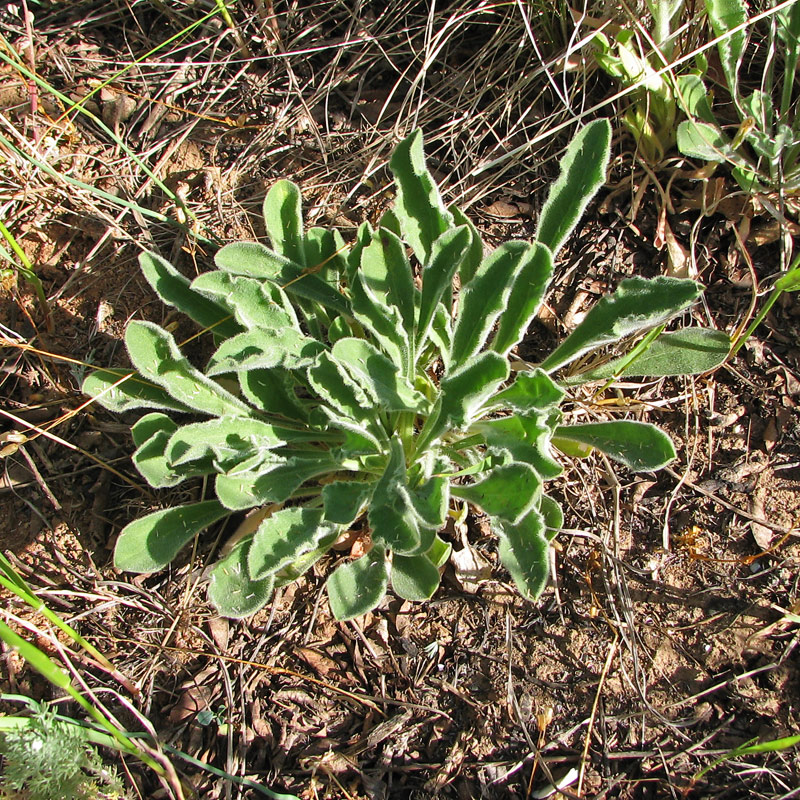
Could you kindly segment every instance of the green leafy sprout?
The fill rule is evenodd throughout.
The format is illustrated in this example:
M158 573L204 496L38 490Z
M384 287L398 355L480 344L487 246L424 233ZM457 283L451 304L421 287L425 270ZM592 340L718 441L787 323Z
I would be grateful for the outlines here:
M127 524L116 541L115 565L124 570L147 574L164 568L198 533L237 512L262 509L256 530L230 543L210 571L209 598L222 616L246 618L268 603L274 589L301 576L350 530L360 531L368 542L364 556L339 562L326 580L330 606L337 619L353 618L377 607L389 589L406 600L421 601L433 596L452 547L441 534L449 514L466 503L486 514L499 540L499 556L524 598L537 599L548 582L550 544L564 522L561 507L544 489L562 470L554 449L583 454L596 448L632 470L659 470L676 456L670 437L650 424L621 419L565 426L560 406L568 391L556 374L586 355L661 326L696 302L702 287L690 280L628 278L591 310L577 328L538 366L521 369L511 354L538 313L552 276L554 258L603 182L610 152L610 124L602 119L582 127L568 147L541 214L534 242L508 241L486 255L479 233L458 208L446 206L425 164L421 132L414 132L397 146L389 162L397 197L376 228L365 222L349 246L336 230L303 227L300 189L283 179L270 189L263 206L270 247L249 241L229 244L215 254L216 269L189 281L155 253L139 258L145 277L163 300L213 332L216 349L202 370L190 363L171 334L152 322L131 321L124 337L134 369L100 369L87 377L83 390L112 411L146 410L132 428L135 466L153 487L172 487L193 476L213 476L213 495L200 502L159 510ZM587 380L705 372L721 362L730 348L727 335L712 330L694 330L660 334L631 357L593 368Z

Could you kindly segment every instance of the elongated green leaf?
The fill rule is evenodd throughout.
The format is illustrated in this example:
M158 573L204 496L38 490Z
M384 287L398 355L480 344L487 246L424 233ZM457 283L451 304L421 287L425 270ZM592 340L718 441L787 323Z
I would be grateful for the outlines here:
M589 350L618 341L622 338L666 322L686 308L701 294L702 287L693 281L661 276L650 280L635 277L623 280L613 294L603 298L589 311L584 319L559 347L540 366L551 373Z
M85 379L81 388L84 393L95 398L100 405L109 410L119 413L142 408L164 409L187 413L191 409L171 396L160 386L129 369L119 368L92 371Z
M452 216L447 210L443 203L437 187L426 166L421 131L416 130L396 147L389 161L389 166L395 178L397 194L394 210L404 237L411 246L420 263L427 264L430 258L433 244L453 223Z
M72 685L71 677L55 663L48 655L33 644L20 636L0 619L0 638L11 648L18 651L23 658L37 671L56 687L71 693L76 691Z
M677 77L678 97L684 112L689 116L697 118L713 125L717 125L710 103L710 96L701 78L693 73Z
M249 549L247 562L249 575L256 580L276 572L295 561L306 553L316 549L323 540L338 532L338 526L323 522L322 510L297 507L281 509L262 521L254 535Z
M241 333L223 342L211 358L206 368L206 374L211 377L228 373L278 368L297 369L310 366L321 350L321 346L315 339L305 336L293 327L285 327L268 329L255 328Z
M416 488L408 490L412 508L419 520L422 527L437 530L444 526L449 505L450 489L448 478L442 476L433 476ZM422 537L427 541L427 537Z
M120 533L114 552L114 564L119 569L139 573L150 573L165 567L195 535L228 514L228 510L214 499L194 504L179 506L151 513L128 524Z
M490 401L490 408L509 408L519 413L525 414L555 408L560 404L565 395L565 390L553 381L548 374L538 367L531 371L517 372L514 382L510 386L494 395Z
M498 520L494 525L500 534L499 555L503 564L510 573L522 596L532 601L537 599L545 589L549 575L548 541L544 521L539 513L532 511L516 525L511 525Z
M303 248L307 268L316 272L328 283L334 287L338 286L339 276L346 271L346 262L347 248L339 231L335 229L331 230L319 227L312 227L305 235L303 241Z
M294 431L286 430L256 419L237 417L223 417L182 426L171 435L165 454L170 464L175 467L212 458L220 471L224 471L233 468L256 455L267 457L269 451L285 445L287 441L302 437Z
M452 306L452 281L468 253L471 241L469 229L465 226L455 228L450 228L434 241L431 247L431 254L422 271L422 290L416 336L417 346L421 346L427 337L435 311L441 300L447 309Z
M380 432L380 427L373 418L371 425L345 417L334 410L325 406L320 406L312 412L311 422L316 425L319 420L319 425L331 434L342 434L342 442L330 451L332 457L338 460L348 459L364 455L379 454L385 451L385 446L388 442L385 432ZM375 436L374 430L378 430L379 436Z
M306 481L335 470L339 464L322 454L318 455L296 453L288 456L267 458L259 468L232 471L226 474L217 475L215 483L215 491L221 503L231 510L242 510L270 503L283 503Z
M522 268L523 264L536 250L526 242L511 241L503 244L493 251L483 262L472 279L460 292L458 313L454 328L451 352L451 363L457 367L478 351L484 343L497 319L507 308L515 276Z
M663 334L629 364L627 356L615 359L601 366L565 380L565 384L570 385L625 376L660 377L701 374L716 368L725 361L730 350L731 342L729 336L723 332L705 328L691 328Z
M742 0L705 0L706 11L715 37L721 37L747 21L747 12ZM735 101L739 99L738 71L745 48L747 35L746 28L738 31L727 36L717 45L728 88Z
M332 348L332 354L339 364L343 365L350 375L371 398L372 402L389 411L399 411L408 410L423 413L429 409L429 402L421 393L412 388L408 382L399 374L399 368L365 339L345 338L337 341Z
M635 471L648 471L661 469L676 458L676 453L672 442L668 435L651 424L625 420L564 426L559 426L553 438L554 445L561 439L575 441L599 449L615 460Z
M266 604L272 595L274 583L272 574L260 580L253 580L248 573L247 563L251 540L247 539L235 545L229 554L218 562L211 571L208 592L209 599L220 615L230 618L239 619L252 615Z
M495 467L485 474L483 478L476 483L467 485L454 485L451 490L453 495L469 502L478 507L490 516L499 518L513 525L518 524L527 513L538 504L542 481L532 467L527 464L513 462Z
M339 480L323 486L322 492L324 507L324 516L327 521L347 526L351 525L365 508L371 497L374 486L372 482Z
M125 340L131 360L143 377L161 386L182 404L198 411L217 416L229 414L241 415L249 413L247 405L231 394L191 365L181 353L171 334L153 323L142 321L131 321L126 329Z
M401 598L411 601L424 601L430 599L440 585L440 577L438 569L426 554L412 556L405 556L395 555L392 560L391 573L391 582L392 590Z
M531 323L537 314L543 300L551 278L553 269L552 253L544 244L534 243L525 255L519 268L513 276L513 283L505 308L500 315L498 330L492 340L491 349L505 355L523 339Z
M459 270L459 276L461 287L466 286L472 279L482 264L484 257L484 245L479 231L459 208L452 204L449 208L456 226L466 225L470 233L470 241L467 253L461 263ZM447 307L448 313L451 308Z
M145 277L152 287L166 304L173 307L186 314L202 327L210 329L220 336L226 338L234 335L241 330L227 307L208 298L191 287L189 280L180 273L166 260L154 253L144 252L139 255L139 263Z
M370 415L374 407L374 403L364 390L350 375L341 362L326 351L319 355L315 364L307 370L308 381L316 393L333 408L353 419L358 420Z
M545 526L545 537L551 542L563 527L564 523L564 516L562 508L557 501L547 495L543 494L540 499L539 511L542 516Z
M399 237L390 231L380 228L375 233L370 244L363 249L360 264L362 279L366 283L377 300L384 305L393 305L398 308L406 331L410 334L414 327L415 305L415 290L411 268L406 255L406 249Z
M273 249L279 254L301 266L306 266L305 255L303 244L302 197L299 188L289 180L279 180L271 188L264 199L263 210L265 226Z
M366 329L371 332L377 342L395 364L402 365L402 371L407 375L410 371L410 340L398 308L393 305L382 305L362 279L360 274L356 273L351 281L350 288L352 300L352 313L356 320Z
M735 157L729 140L717 125L701 121L687 120L680 123L677 130L677 145L681 153L686 156L712 162L721 162L732 159Z
M422 548L423 553L431 544L423 547L419 519L413 508L408 489L405 458L402 445L398 439L393 439L391 445L390 457L382 475L376 483L368 511L368 519L374 541L390 549L405 554L413 554Z
M278 328L289 325L300 331L297 315L286 295L277 284L240 275L235 275L219 269L198 276L192 283L192 288L204 296L216 299L219 304L229 304L237 322L244 328Z
M558 179L551 187L548 198L543 207L534 239L547 246L554 257L579 220L588 204L605 180L605 174L610 154L611 127L608 120L600 119L589 123L578 132L570 143L561 162L561 170Z
M342 621L363 615L377 606L386 594L389 577L389 567L385 552L382 547L376 546L368 553L355 561L339 565L327 580L327 588L331 610L335 618Z
M545 479L551 479L560 475L564 469L551 455L550 439L555 422L551 420L548 415L539 413L519 414L482 421L474 426L473 430L484 435L488 447L495 451L504 451L510 454L514 461L529 464Z
M134 441L138 446L132 457L132 461L138 470L151 486L158 488L173 486L179 483L183 478L170 468L165 457L165 449L170 437L178 427L176 423L164 414L158 413L151 413L141 418L132 428L132 434Z
M323 306L339 313L351 315L349 302L341 293L324 281L319 276L259 243L247 242L238 242L227 245L216 253L215 262L218 267L233 274L265 279L276 283L290 294L316 302Z
M494 394L501 383L507 379L509 372L509 367L506 359L494 352L488 351L479 354L444 378L441 383L441 393L432 413L426 422L419 436L417 446L420 450L448 430L462 429L470 423L486 401Z

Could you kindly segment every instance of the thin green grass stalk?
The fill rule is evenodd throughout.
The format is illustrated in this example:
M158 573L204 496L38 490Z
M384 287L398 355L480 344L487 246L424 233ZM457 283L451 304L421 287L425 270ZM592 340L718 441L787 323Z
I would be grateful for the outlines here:
M58 181L62 181L75 188L83 190L96 197L104 200L116 206L126 208L140 213L144 216L175 227L185 231L185 226L166 215L149 209L134 202L126 200L89 184L59 172L50 165L21 150L1 133L0 135L0 145L16 156L32 164ZM205 244L214 244L209 240L196 234L197 239Z
M800 253L794 260L788 270L777 280L773 289L763 306L748 328L737 340L731 350L729 358L734 357L765 318L773 306L784 292L800 291Z
M231 31L238 47L244 57L249 59L253 57L251 52L239 28L234 21L224 0L215 0L216 5L221 17L227 26Z
M218 14L222 14L230 20L230 15L222 0L217 0L218 7L183 29L116 72L76 102L53 87L26 66L8 41L0 33L0 44L7 52L0 49L0 59L59 100L67 110L62 114L62 118L67 116L73 111L83 114L102 130L155 184L167 197L191 219L198 233L201 224L194 213L185 205L184 201L164 184L141 158L132 151L126 142L93 113L85 108L85 103L105 87L117 80L131 69L172 43L188 34ZM136 204L128 204L113 195L103 193L88 185L79 182L79 186L108 200L116 201L119 205L136 210L148 216L148 210ZM197 238L208 245L210 241L197 233ZM22 154L41 168L42 164L29 156ZM66 179L66 177L52 170L51 175ZM163 215L159 215L162 221L168 221ZM17 58L13 58L6 53L12 53Z
M757 739L753 739L741 746L732 750L706 767L697 772L692 779L692 784L701 779L705 774L720 764L741 756L783 751L788 750L800 744L800 735L794 735L764 742L757 743Z
M102 668L118 680L129 692L136 694L137 690L126 677L121 674L107 658L70 625L64 621L43 602L36 595L3 554L0 552L0 583L4 588L13 593L64 633L90 656Z
M143 751L131 741L127 732L122 730L110 720L104 712L99 709L75 688L69 675L62 669L45 653L33 644L20 636L0 619L0 638L11 648L17 650L29 665L57 688L68 694L75 702L113 738L119 750L137 757L161 777L166 778L166 769Z
M31 263L11 232L0 219L0 233L6 240L19 260L17 263L12 256L4 247L0 245L0 256L11 264L13 268L23 276L33 288L43 312L45 319L46 328L49 333L53 333L53 324L50 309L43 286Z
M254 790L273 800L300 800L296 795L275 792L250 779L232 774L202 761L179 749L165 743L158 743L166 752L201 770L245 788ZM54 717L59 721L79 727L85 731L87 741L95 745L103 746L118 751L120 750L117 741L92 723L74 719L55 712ZM41 705L27 696L15 694L0 694L0 701L19 703L27 706L33 714L40 710ZM0 731L23 727L27 723L28 717L0 716ZM152 739L152 735L145 732L128 732L129 739Z

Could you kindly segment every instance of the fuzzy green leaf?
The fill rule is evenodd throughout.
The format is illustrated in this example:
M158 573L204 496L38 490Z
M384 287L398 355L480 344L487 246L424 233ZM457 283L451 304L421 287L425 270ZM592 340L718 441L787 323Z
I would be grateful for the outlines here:
M422 289L416 336L417 346L421 346L427 337L434 314L441 300L448 309L452 304L452 280L469 252L471 237L469 229L465 226L449 229L434 241L431 247L431 254L422 271Z
M305 254L303 244L302 197L299 188L289 180L279 180L271 188L266 195L263 206L263 213L266 230L273 248L280 255L301 266L306 266Z
M277 428L273 425L256 419L236 417L220 417L212 420L184 425L177 429L170 438L166 453L169 463L174 467L212 458L220 471L231 469L258 454L266 457L269 451L280 447L298 436L295 432Z
M480 267L484 259L484 245L479 231L460 209L453 205L448 209L452 215L456 226L466 225L470 233L470 241L467 253L461 263L459 270L459 276L461 287L466 286L472 279ZM448 306L447 311L452 310Z
M301 385L290 371L281 369L240 371L238 378L242 393L248 401L268 415L277 415L293 421L307 422L309 415L309 408L298 396L295 390Z
M396 306L381 304L363 280L360 274L356 273L351 281L352 313L356 320L373 335L377 342L395 364L402 365L403 372L407 374L410 368L410 341L399 310Z
M216 416L249 414L247 405L231 394L191 365L181 353L171 334L153 323L142 321L131 321L126 329L125 340L131 360L143 377L161 386L180 402L195 410Z
M731 344L729 336L723 332L705 328L690 328L663 334L649 345L643 353L628 364L629 355L615 359L601 366L565 380L564 383L568 385L619 377L662 377L701 374L716 368L727 359Z
M95 398L96 402L108 410L119 413L142 408L164 409L187 413L189 408L168 394L164 389L132 370L120 368L118 369L105 369L93 371L85 379L81 388L84 393Z
M551 422L546 414L531 414L519 414L482 421L474 426L474 430L482 434L485 438L487 444L492 450L508 452L515 461L531 465L539 475L546 479L551 479L560 475L564 469L551 455L550 439L552 434Z
M560 404L565 395L565 390L553 381L548 374L539 368L527 372L521 371L516 373L515 380L510 386L493 396L490 401L492 408L508 408L523 414L555 408Z
M407 473L404 453L402 445L398 439L393 439L391 445L390 456L383 473L375 485L368 512L368 519L374 540L389 549L398 551L404 554L413 554L420 550L422 543L419 520L413 508L407 484ZM428 549L429 544L423 550Z
M578 442L598 449L633 471L644 471L659 470L675 459L676 453L672 442L668 435L651 424L625 420L564 426L557 427L553 440L554 444L561 439Z
M311 366L322 347L315 339L305 336L293 327L286 327L269 329L255 328L241 333L223 342L211 358L206 368L206 374L211 377L228 373L277 368L296 369Z
M321 542L337 533L339 527L323 522L322 510L297 507L289 507L276 512L262 521L254 535L249 550L247 563L249 575L256 580L275 572L292 563L305 554L318 548Z
M362 279L369 287L378 302L384 305L393 305L398 308L405 330L410 333L414 328L415 305L415 290L411 268L406 255L406 249L399 237L390 231L380 228L375 233L370 244L363 249L360 262Z
M411 601L424 601L431 598L439 586L440 582L440 575L436 566L426 554L411 556L405 556L395 555L392 560L391 573L391 583L392 589L400 598Z
M491 346L494 351L507 355L510 350L523 339L531 323L536 316L543 300L551 278L553 269L553 260L552 253L544 244L534 243L524 257L520 266L513 278L513 285L505 307L500 316L497 332L492 340Z
M315 392L333 408L353 419L362 419L369 415L375 405L359 383L354 380L341 362L326 351L320 353L314 365L307 370L308 381Z
M429 261L434 243L453 223L452 216L444 206L438 189L425 164L421 131L416 130L396 147L389 161L389 166L395 178L397 194L394 211L404 236L411 246L420 263L425 264Z
M453 495L469 502L478 507L490 516L499 518L513 525L518 523L537 503L542 484L541 480L532 467L527 464L513 462L497 466L485 473L481 480L476 483L467 485L454 485L451 490Z
M132 436L138 447L132 456L132 460L137 469L152 487L159 488L174 486L184 479L172 469L165 458L165 450L170 437L178 427L175 422L162 413L151 413L138 420L132 428Z
M399 373L398 367L366 340L351 338L339 339L334 345L331 352L339 364L343 365L352 378L370 396L373 403L388 411L399 411L408 410L423 413L428 410L429 404L426 398L412 387Z
M272 574L260 580L253 580L248 573L247 563L251 540L247 539L235 545L229 554L216 563L210 574L210 582L208 590L209 600L221 616L236 619L240 619L251 615L262 608L269 600L273 593L274 580Z
M274 282L290 294L316 302L323 306L339 313L350 315L352 313L347 299L338 291L312 272L308 271L299 264L290 260L259 243L247 242L237 242L227 245L216 253L215 262L218 267L230 273L264 279Z
M358 517L370 500L374 486L372 482L339 480L323 486L322 493L325 519L331 522L347 526L351 525Z
M258 328L278 328L289 325L300 331L297 315L288 298L277 284L244 276L231 274L220 270L215 270L198 276L192 283L191 287L201 294L230 306L237 322L245 329Z
M548 552L549 546L544 521L539 513L532 511L516 525L511 525L498 520L493 526L497 528L500 536L499 553L501 561L511 575L522 596L529 600L536 600L545 589L549 575L549 559Z
M368 553L355 561L339 565L327 580L327 588L331 610L336 619L343 621L363 615L377 606L386 594L389 578L389 566L384 548L376 546Z
M505 314L515 277L525 262L538 250L527 243L519 241L511 241L503 244L493 251L483 262L472 279L460 292L458 313L454 328L451 352L451 361L456 366L462 364L482 347L499 315Z
M139 573L150 573L162 568L172 561L183 546L197 534L229 513L216 499L194 504L174 507L152 513L131 522L120 533L114 552L114 564L119 569Z
M534 240L547 246L554 257L579 220L589 202L603 184L610 153L611 125L605 118L591 122L579 130L568 146L562 161L559 177L551 187L547 200L542 210Z
M420 450L448 430L462 429L470 423L486 401L494 394L501 383L507 379L509 371L508 361L497 353L487 351L475 356L462 366L446 376L441 383L441 392L433 412L426 422L420 434L417 446Z
M226 474L216 475L215 490L220 502L231 510L243 510L259 505L284 502L306 481L335 470L338 465L331 459L323 455L298 454L285 457L269 457L258 467L253 469L233 470Z
M203 328L212 330L216 334L225 338L235 335L240 329L227 307L208 298L201 294L192 287L189 280L180 273L166 260L154 253L144 252L139 255L139 264L146 279L165 303L186 314Z
M682 154L689 157L712 162L721 162L735 158L730 141L717 125L695 120L687 120L680 123L677 130L677 146Z
M564 516L562 508L557 501L547 495L543 494L540 498L539 512L542 515L545 526L545 537L551 542L563 527L564 523Z
M541 364L541 368L550 373L588 351L604 345L614 343L625 337L666 322L693 303L701 293L702 287L694 281L661 276L650 280L635 277L623 280L614 293L601 299L587 314L583 320L559 347Z

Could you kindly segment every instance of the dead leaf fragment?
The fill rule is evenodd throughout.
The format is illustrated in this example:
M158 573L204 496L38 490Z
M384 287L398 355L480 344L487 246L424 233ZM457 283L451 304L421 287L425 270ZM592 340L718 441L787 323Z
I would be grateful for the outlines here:
M482 583L491 578L492 572L490 562L466 542L461 550L452 552L450 559L455 571L455 578L462 590L468 593L476 593Z

